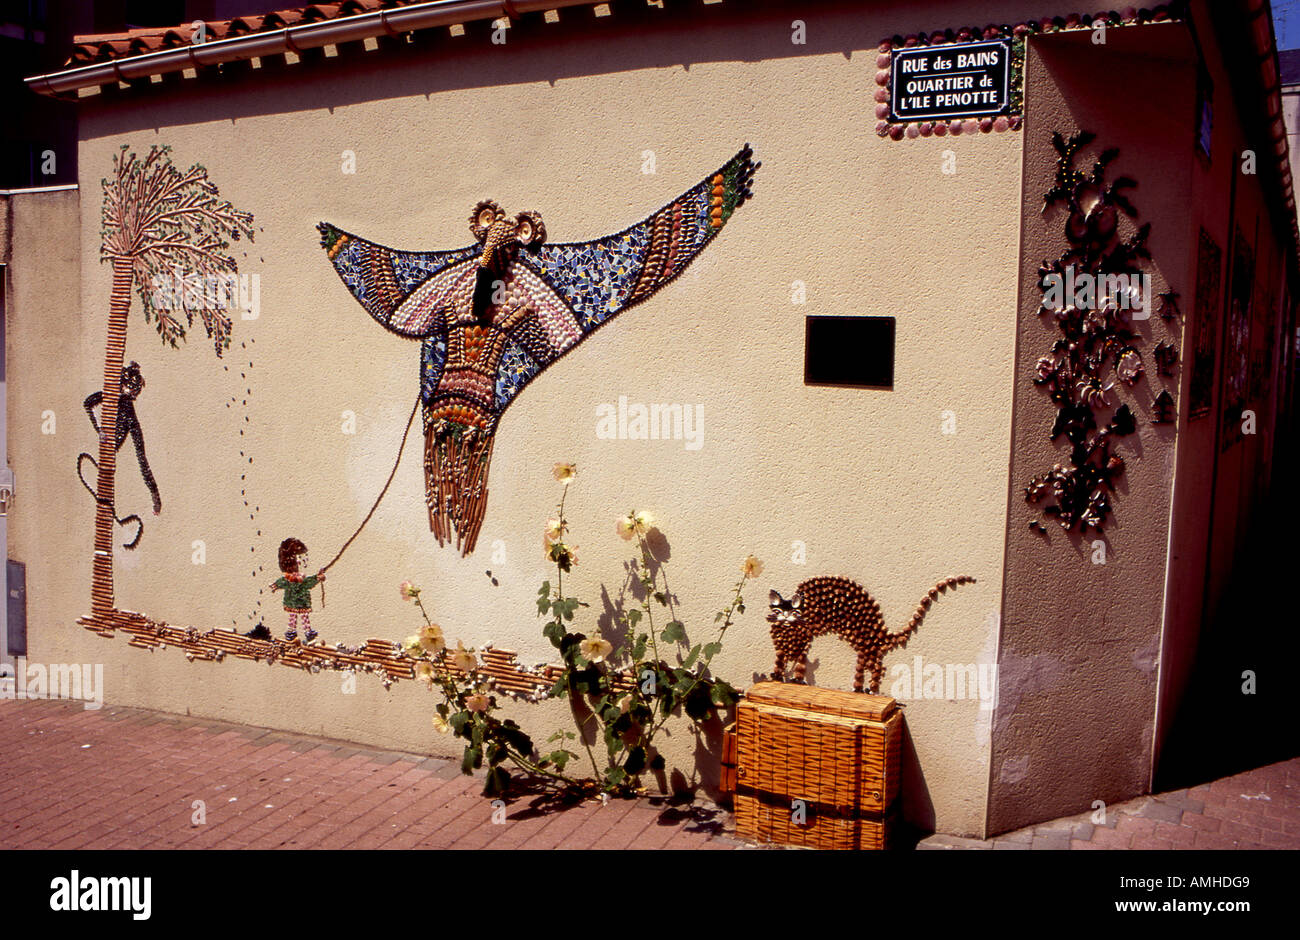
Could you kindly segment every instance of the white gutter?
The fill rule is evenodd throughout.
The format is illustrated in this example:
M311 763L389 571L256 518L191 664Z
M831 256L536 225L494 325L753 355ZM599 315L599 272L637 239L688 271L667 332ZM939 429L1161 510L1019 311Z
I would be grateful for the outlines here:
M0 189L0 196L9 196L62 191L69 191L79 189L79 184L66 184L36 187L31 187L12 189Z
M26 78L25 83L34 91L51 97L72 93L82 88L137 80L154 75L208 67L228 62L282 54L382 36L399 36L421 29L455 25L482 19L516 18L525 13L582 5L595 5L601 0L436 0L424 3L310 23L136 55Z

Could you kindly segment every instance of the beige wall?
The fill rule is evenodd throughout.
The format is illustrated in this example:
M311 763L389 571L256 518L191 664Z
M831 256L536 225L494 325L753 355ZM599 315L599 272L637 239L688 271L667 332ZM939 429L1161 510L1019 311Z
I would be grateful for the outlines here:
M85 353L84 332L94 327L80 314L81 239L78 214L79 193L76 189L0 196L0 262L6 263L6 392L9 464L15 475L15 498L7 519L9 558L27 563L28 647L33 654L53 641L66 641L73 628L58 619L72 600L80 600L87 589L87 575L78 563L81 552L71 543L59 544L59 534L69 535L76 507L91 499L75 479L75 452L65 459L75 441L95 440L80 403L91 388L84 389L78 359Z
M109 700L444 754L453 746L428 728L434 699L420 686L362 681L356 695L341 694L339 678L240 662L189 665L175 650L148 654L93 636L74 623L88 609L93 504L72 473L77 453L94 443L79 402L100 383L110 277L99 264L99 183L119 145L171 144L176 163L203 162L226 198L256 214L257 242L237 252L241 271L261 276L261 318L236 322L232 350L218 362L200 331L180 350L163 349L135 303L126 348L149 382L138 406L165 508L155 519L128 447L118 466L118 506L146 513L147 531L136 553L117 551L117 604L176 624L247 629L261 616L279 633L285 615L257 591L275 576L275 546L296 534L324 564L361 519L387 475L417 384L418 346L380 330L347 294L316 244L320 218L397 248L449 248L467 243L465 216L480 197L542 212L553 241L593 238L642 218L750 141L761 161L753 199L683 277L553 367L509 409L497 438L489 504L477 554L465 560L437 546L427 528L419 456L409 452L371 526L330 575L327 606L313 619L329 642L404 636L416 623L395 585L414 579L450 636L517 649L524 663L551 659L532 602L544 576L540 530L558 495L549 466L574 459L581 470L567 503L581 557L572 588L599 607L601 585L616 595L628 546L614 535L613 518L633 506L655 513L671 545L670 578L692 637L703 639L749 551L767 563L715 668L740 686L772 668L764 596L819 574L847 574L870 588L896 630L937 578L968 573L980 581L941 600L896 664L993 662L996 649L1007 495L1024 471L1007 478L1016 319L1021 134L891 142L874 135L875 43L897 30L1027 16L1026 6L964 3L923 15L806 6L807 46L790 44L790 15L704 13L690 22L647 19L635 33L576 11L554 26L519 29L495 48L481 29L430 46L285 71L282 78L198 83L82 104L82 291L56 330L33 298L14 305L15 325L34 330L11 379L14 460L49 487L25 503L10 554L29 563L32 659L105 662ZM911 700L907 713L914 753L906 806L913 819L953 834L984 832L991 715L975 701ZM896 315L897 365L893 391L810 388L801 383L804 315ZM596 406L619 399L703 404L705 445L695 452L676 442L604 441L595 438ZM816 683L847 688L854 666L847 645L823 638L813 645ZM566 720L558 707L516 710L538 739ZM59 434L50 440L20 431L46 402L60 414ZM689 774L693 745L678 724L667 755ZM356 175L339 172L343 150L356 152ZM790 304L794 280L807 284L807 305ZM340 433L343 411L356 412L356 436ZM643 150L656 152L657 174L641 174ZM944 411L956 413L958 434L940 433ZM206 542L206 565L191 564L194 540ZM793 542L807 543L807 565L792 564ZM940 171L950 149L959 172Z

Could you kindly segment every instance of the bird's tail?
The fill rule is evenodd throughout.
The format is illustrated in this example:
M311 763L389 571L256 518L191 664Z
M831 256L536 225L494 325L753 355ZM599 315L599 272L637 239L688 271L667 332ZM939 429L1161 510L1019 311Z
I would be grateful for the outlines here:
M426 500L429 511L431 529L441 546L452 540L454 531L457 547L465 557L473 552L482 523L488 496L487 482L494 437L492 430L460 426L440 421L430 424L426 431L425 472L426 478Z
M976 583L976 579L968 576L957 576L948 578L940 581L923 597L915 612L904 630L898 633L888 635L889 641L888 650L904 647L911 635L917 631L933 602L949 588L955 588L961 585Z

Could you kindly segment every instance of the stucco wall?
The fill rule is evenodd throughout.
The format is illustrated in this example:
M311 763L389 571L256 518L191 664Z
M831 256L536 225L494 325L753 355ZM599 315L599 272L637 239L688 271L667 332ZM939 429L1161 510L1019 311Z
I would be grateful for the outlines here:
M79 222L79 191L75 190L23 193L0 197L0 214L7 229L0 238L7 275L6 318L6 395L9 464L15 475L15 498L7 518L9 557L27 563L28 649L66 640L73 631L57 618L72 600L86 591L86 575L77 562L82 550L55 537L60 529L70 529L74 508L89 497L77 481L65 456L83 431L93 436L80 405L84 395L76 361L85 352L84 333L93 327L80 313L81 236Z
M1024 487L1032 477L1069 458L1068 445L1049 441L1056 409L1043 388L1031 382L1036 363L1060 334L1052 319L1039 316L1038 265L1065 250L1063 210L1043 211L1043 195L1053 186L1057 157L1050 135L1086 129L1098 138L1077 164L1086 171L1101 148L1120 148L1108 179L1127 174L1139 182L1131 197L1139 212L1137 221L1122 219L1121 236L1149 221L1153 292L1172 288L1188 296L1188 190L1194 83L1185 28L1175 24L1111 32L1105 45L1093 45L1086 33L1032 40L1026 70L1026 128L1017 376L1007 531L1007 560L1000 656L1000 689L991 766L989 831L997 832L1090 809L1094 800L1112 801L1144 792L1149 784L1163 606L1168 520L1174 469L1175 424L1153 425L1150 404L1167 381L1156 376L1155 345L1165 338L1180 344L1179 326L1155 316L1134 322L1147 372L1131 390L1119 383L1110 402L1127 403L1138 417L1138 433L1120 439L1115 449L1126 463L1103 534L1068 532L1049 522L1047 535L1028 528L1035 509L1024 502Z
M874 135L875 44L897 30L1028 16L1026 5L947 4L932 14L806 6L807 45L791 45L791 16L705 7L685 20L644 12L638 28L574 10L556 24L513 29L505 46L492 46L484 29L389 54L284 68L281 77L200 82L82 103L81 315L44 333L11 397L12 448L50 488L28 502L10 554L29 563L32 659L105 662L108 700L442 753L454 747L428 727L434 699L419 685L361 681L355 695L342 694L339 678L235 661L190 665L173 650L148 654L90 635L73 622L88 610L93 504L73 475L76 454L95 443L79 402L101 384L110 272L99 264L99 185L120 145L170 144L177 164L204 163L226 198L256 215L256 244L237 247L240 271L261 276L260 318L236 321L232 350L219 362L199 331L179 350L163 348L135 304L126 349L149 383L137 406L165 505L155 518L128 447L118 466L119 509L142 512L148 529L137 552L116 551L117 605L182 625L284 629L284 613L260 589L274 577L278 541L295 534L323 564L360 522L387 475L417 386L418 346L382 331L345 292L316 242L320 218L393 247L431 250L468 244L465 216L480 197L542 212L553 241L581 240L623 228L684 190L750 140L761 161L754 196L684 276L547 371L508 411L498 434L480 549L467 560L437 546L428 530L419 453L409 451L371 525L330 575L327 606L312 619L329 642L405 636L417 623L395 587L412 578L451 637L517 649L524 663L552 658L533 611L537 584L550 573L541 556L541 529L559 494L549 467L573 459L580 471L567 503L580 558L572 590L601 609L601 585L616 596L627 551L612 522L631 506L652 511L671 545L670 578L691 636L704 639L747 552L767 563L714 669L741 686L772 667L764 598L817 574L848 574L872 590L896 630L937 578L969 573L980 581L941 599L909 647L886 665L990 663L995 659L1005 523L1014 349L1022 136L1010 133L893 142ZM984 827L991 712L979 703L905 696L912 744L907 813L941 831L979 835ZM803 316L812 314L897 316L896 386L889 392L803 386ZM597 440L595 409L624 395L631 401L702 405L705 442ZM817 684L848 687L854 662L845 644L822 638L812 650ZM560 707L515 711L537 738L567 722ZM37 439L28 414L48 401L60 416L58 436ZM679 729L666 751L689 774L693 743ZM792 281L806 283L807 304L791 304ZM356 174L340 172L343 150L356 153ZM356 435L342 434L343 411L356 413ZM644 150L655 151L656 174L641 173ZM195 539L205 542L206 564L192 564ZM957 434L942 434L945 411L955 415ZM945 150L956 156L956 174L942 172ZM795 542L806 544L806 564L794 564Z

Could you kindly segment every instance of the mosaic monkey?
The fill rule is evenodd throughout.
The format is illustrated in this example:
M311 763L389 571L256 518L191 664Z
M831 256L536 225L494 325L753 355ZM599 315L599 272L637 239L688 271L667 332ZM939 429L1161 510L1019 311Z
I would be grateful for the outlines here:
M959 576L940 581L922 599L906 628L898 633L886 633L880 607L867 591L853 581L838 577L818 577L801 582L791 599L784 599L774 590L770 592L769 622L777 657L772 679L784 682L786 662L794 662L795 681L803 681L807 663L807 654L813 639L826 634L837 635L858 653L853 691L862 692L865 672L869 667L871 674L870 694L878 694L883 675L883 656L891 650L904 647L910 637L919 627L933 601L947 589L976 582L973 577Z
M122 371L119 401L114 438L114 449L119 452L129 433L132 439L144 482L152 496L153 514L160 514L162 503L157 485L148 463L141 426L133 403L146 386L139 364L132 360ZM94 409L103 403L103 391L96 391L87 397L83 404L97 435L102 436L105 432L97 420ZM123 518L113 517L118 526L134 522L138 525L137 533L124 547L132 550L138 545L143 533L143 523L138 515L133 514ZM78 476L85 487L98 502L99 498L94 489L86 481L83 474L83 461L89 460L98 472L99 465L93 456L82 452L78 457Z

